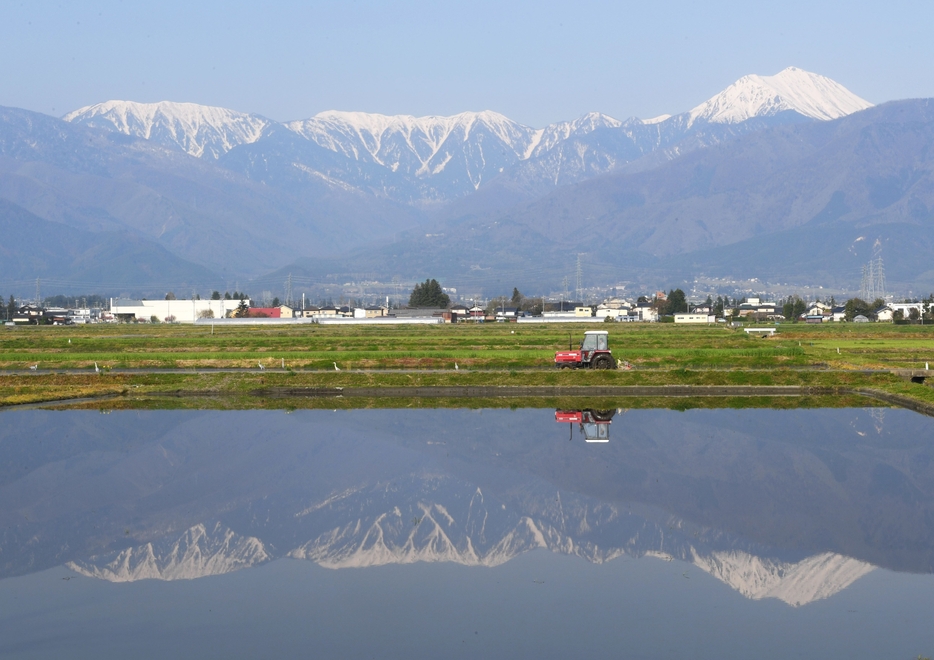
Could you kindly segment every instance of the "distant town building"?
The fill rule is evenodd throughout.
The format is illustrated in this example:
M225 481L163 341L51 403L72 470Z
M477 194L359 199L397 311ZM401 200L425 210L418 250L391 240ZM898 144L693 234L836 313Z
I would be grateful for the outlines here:
M690 314L674 314L674 322L678 324L699 324L716 323L716 316L711 314L703 313L698 314L694 313Z

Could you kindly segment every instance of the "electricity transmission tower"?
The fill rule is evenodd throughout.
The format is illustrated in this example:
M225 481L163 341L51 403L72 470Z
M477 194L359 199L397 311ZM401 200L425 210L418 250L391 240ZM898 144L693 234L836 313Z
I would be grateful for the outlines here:
M577 267L576 271L577 281L577 300L583 303L582 290L582 274L581 253L578 253L577 258Z
M877 239L873 246L873 255L869 262L862 268L861 297L867 302L871 302L879 298L885 299L886 295L886 290L884 268L883 260L881 256L881 241Z
M285 304L291 308L293 307L292 302L292 275L290 272L286 281L285 290Z

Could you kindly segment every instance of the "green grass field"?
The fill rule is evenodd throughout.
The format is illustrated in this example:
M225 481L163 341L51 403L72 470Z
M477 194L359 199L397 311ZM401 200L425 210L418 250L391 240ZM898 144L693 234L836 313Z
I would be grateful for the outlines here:
M504 369L552 368L552 353L577 341L586 328L610 329L613 354L644 369L746 369L824 365L835 368L923 368L925 362L934 362L934 327L867 324L781 325L777 336L765 340L722 327L695 327L666 324L559 325L511 324L412 326L327 326L233 327L215 328L187 325L98 325L67 327L25 327L0 329L0 369L22 369L37 363L44 369L89 368L95 363L112 368L162 367L167 368L256 367L260 361L271 367L285 359L287 368L330 370L336 360L342 369L447 369L456 361L463 368Z
M270 384L304 387L491 385L658 385L667 384L802 385L816 387L872 387L905 394L919 400L934 401L934 388L910 383L889 373L864 374L861 370L923 369L925 362L934 363L934 327L881 324L782 324L774 338L758 338L721 326L676 326L672 324L606 324L506 324L414 326L261 326L217 327L187 325L95 325L68 327L24 327L0 329L0 370L24 370L37 363L42 370L88 369L88 376L26 373L0 376L0 403L7 404L110 393L151 392L178 389L192 392L243 392ZM598 372L554 369L553 351L567 348L569 335L575 345L586 329L609 329L613 355L633 363L634 370ZM255 372L235 374L114 374L109 370L147 368L195 369L246 368ZM287 373L271 373L285 361ZM93 373L94 362L104 370L102 376ZM259 372L260 361L271 371Z

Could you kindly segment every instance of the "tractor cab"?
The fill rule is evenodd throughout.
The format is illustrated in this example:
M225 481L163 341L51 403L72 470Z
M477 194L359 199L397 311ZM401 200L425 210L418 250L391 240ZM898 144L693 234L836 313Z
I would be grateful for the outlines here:
M582 357L585 361L589 362L595 351L608 351L608 332L604 331L587 331L580 343L580 349L582 353Z

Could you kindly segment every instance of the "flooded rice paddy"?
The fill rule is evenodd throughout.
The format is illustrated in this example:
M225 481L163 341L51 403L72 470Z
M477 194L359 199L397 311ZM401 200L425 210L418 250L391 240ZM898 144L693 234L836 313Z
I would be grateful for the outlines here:
M934 655L934 420L906 410L860 408L795 410L633 410L581 409L260 411L8 411L0 419L0 658L328 657L455 657L913 658Z

